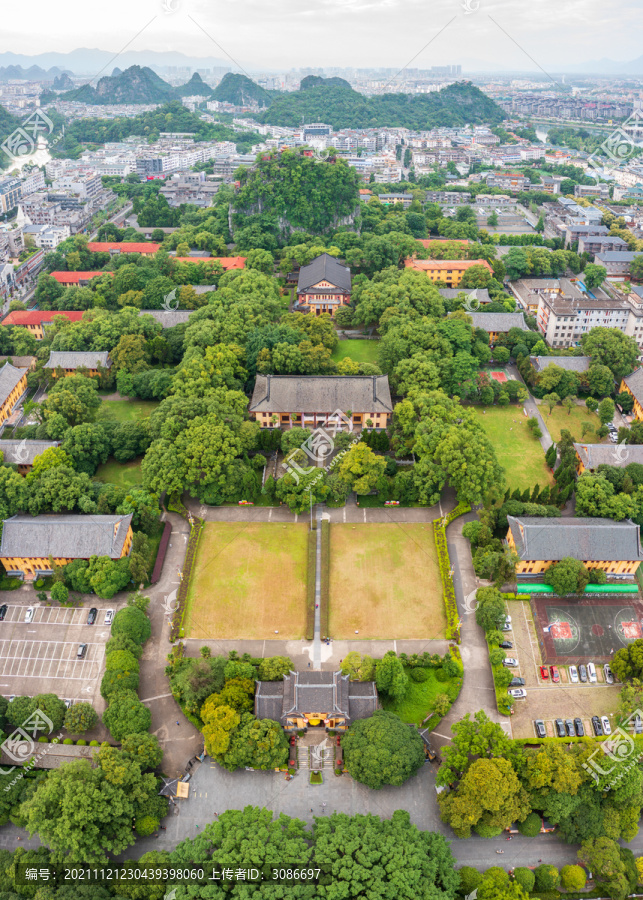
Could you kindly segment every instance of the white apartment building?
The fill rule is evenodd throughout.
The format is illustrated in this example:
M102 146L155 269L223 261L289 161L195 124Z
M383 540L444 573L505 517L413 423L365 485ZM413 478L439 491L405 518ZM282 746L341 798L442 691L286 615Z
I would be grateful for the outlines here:
M537 314L538 326L549 346L556 348L567 348L580 346L581 336L596 327L616 328L625 334L634 337L639 347L640 356L643 356L643 300L614 300L607 298L598 299L570 297L556 293L544 292L540 295Z
M45 179L42 170L35 168L26 173L21 179L22 191L22 197L27 196L37 191L45 189Z
M23 228L23 234L31 236L34 243L37 247L46 251L53 250L71 234L69 226L30 225Z
M73 194L81 198L91 200L98 196L102 190L102 184L100 175L93 171L86 172L79 171L63 175L54 180L52 186L53 191Z

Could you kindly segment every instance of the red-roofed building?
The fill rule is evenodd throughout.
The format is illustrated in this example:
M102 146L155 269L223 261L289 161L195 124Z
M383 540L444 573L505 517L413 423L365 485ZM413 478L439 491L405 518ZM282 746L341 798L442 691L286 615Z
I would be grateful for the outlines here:
M87 246L90 252L108 252L112 255L119 253L131 253L152 256L160 249L161 244L157 243L133 242L89 242Z
M114 272L95 271L77 272L54 271L50 273L51 277L55 278L58 282L64 286L86 286L93 278L102 276L106 274L113 276Z
M449 287L458 287L466 271L473 266L483 266L493 275L493 269L486 260L419 260L408 257L405 261L405 267L425 272L432 282L442 281Z
M37 340L41 340L45 337L44 332L46 326L51 324L55 317L62 317L72 322L77 322L81 320L83 315L83 311L58 311L32 310L28 311L13 311L3 320L2 325L7 326L25 327Z
M226 271L237 269L244 269L246 264L246 257L236 256L238 257L224 257L220 258L214 257L170 257L178 262L189 263L203 263L218 262L222 267Z

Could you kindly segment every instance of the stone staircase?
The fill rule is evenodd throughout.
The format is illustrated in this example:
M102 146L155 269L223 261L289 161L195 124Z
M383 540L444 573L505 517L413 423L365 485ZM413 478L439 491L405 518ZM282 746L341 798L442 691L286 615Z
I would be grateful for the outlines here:
M298 767L303 770L304 769L315 771L320 771L324 769L332 769L334 766L334 749L331 740L327 737L320 739L320 735L310 735L310 733L298 741Z

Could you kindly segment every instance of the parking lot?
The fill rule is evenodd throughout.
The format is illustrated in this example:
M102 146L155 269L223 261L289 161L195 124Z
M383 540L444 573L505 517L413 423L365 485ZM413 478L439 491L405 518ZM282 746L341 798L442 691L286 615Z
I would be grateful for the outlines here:
M8 606L4 620L0 622L0 694L5 696L32 695L40 693L53 693L64 699L83 700L93 703L99 713L104 707L104 702L100 696L99 688L104 666L104 646L110 635L110 625L105 623L106 610L118 608L114 602L95 599L94 604L98 611L95 624L86 624L91 606L76 608L49 607L27 603L17 603L5 594L2 601ZM82 657L77 656L81 644L87 645ZM28 609L33 611L29 622Z
M511 719L513 738L526 738L535 737L534 721L538 719L544 721L548 736L555 736L554 720L560 718L564 720L581 718L586 735L593 735L591 716L607 716L613 725L619 697L619 685L606 685L601 665L596 664L597 684L570 683L567 666L557 666L561 682L553 684L550 673L548 679L543 680L540 673L541 659L539 641L529 601L517 602L513 601L507 605L508 613L512 618L512 631L506 633L506 638L513 643L513 649L505 651L507 657L516 657L520 666L511 669L512 674L525 680L526 699L516 701Z

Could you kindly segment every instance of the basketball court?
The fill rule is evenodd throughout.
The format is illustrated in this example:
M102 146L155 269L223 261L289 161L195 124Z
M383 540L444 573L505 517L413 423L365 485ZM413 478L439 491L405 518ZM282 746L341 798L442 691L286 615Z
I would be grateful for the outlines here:
M614 652L643 637L643 607L638 599L625 595L618 597L583 599L576 600L547 597L531 598L543 663L579 664L589 661L608 661Z
M501 370L494 370L490 372L490 377L494 380L501 384L505 383L509 380L505 372Z

